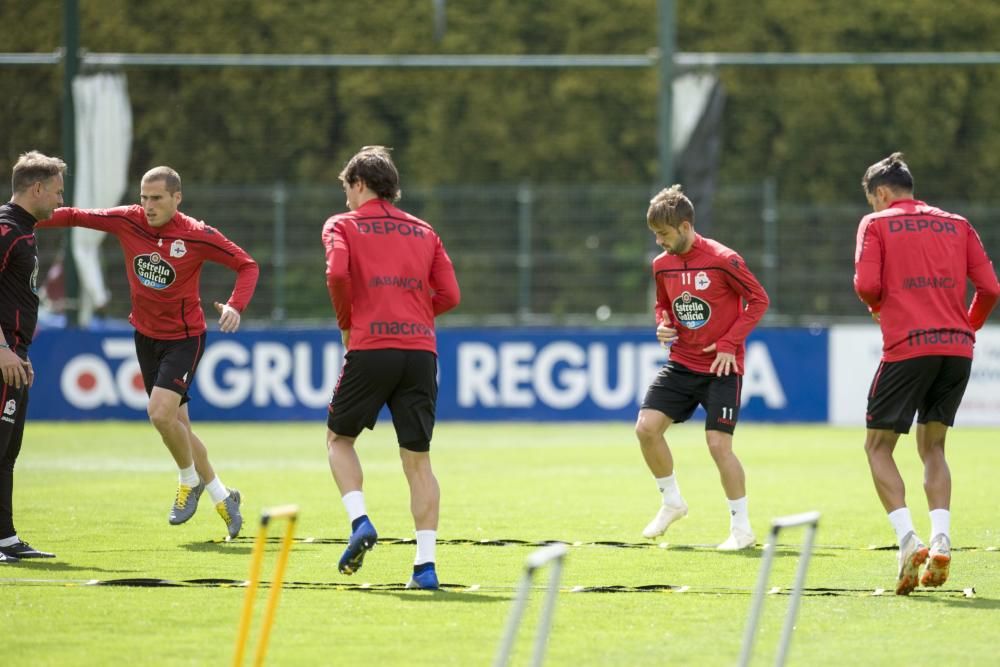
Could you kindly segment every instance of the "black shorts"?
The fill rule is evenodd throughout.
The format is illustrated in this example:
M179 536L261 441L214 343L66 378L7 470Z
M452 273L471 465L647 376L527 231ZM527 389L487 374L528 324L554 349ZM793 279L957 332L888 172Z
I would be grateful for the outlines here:
M151 394L153 387L160 387L181 394L181 406L190 400L188 391L205 348L206 334L175 340L162 340L150 338L136 331L134 337L137 356L147 396Z
M19 388L4 383L0 379L0 467L7 465L12 469L21 447L27 411L29 390L25 383ZM7 536L0 534L0 539Z
M0 476L0 530L0 540L17 535L13 520L12 491L14 467L22 446L24 429L28 405L29 389L25 383L18 389L6 384L0 380L0 469L4 474Z
M867 429L893 430L897 434L905 434L909 432L916 412L919 425L934 421L952 426L971 374L971 359L966 357L934 355L918 357L895 362L881 362L870 387L866 416Z
M705 430L714 430L732 434L739 418L742 376L733 374L720 376L695 372L676 362L668 361L648 389L641 408L658 410L671 418L673 422L680 423L688 420L700 403L707 411Z
M356 438L363 428L373 429L382 407L388 403L400 448L418 452L429 451L435 420L437 392L437 358L434 353L420 350L379 349L352 351L347 353L343 370L330 402L327 424L330 430L339 435Z

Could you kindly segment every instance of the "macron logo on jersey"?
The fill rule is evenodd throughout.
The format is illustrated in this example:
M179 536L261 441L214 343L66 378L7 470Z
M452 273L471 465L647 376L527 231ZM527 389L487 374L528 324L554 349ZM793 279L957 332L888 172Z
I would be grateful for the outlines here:
M399 336L409 336L434 337L435 333L433 327L431 327L419 322L405 322L393 321L389 322L381 321L375 321L370 324L369 329L369 333L374 336L388 335Z

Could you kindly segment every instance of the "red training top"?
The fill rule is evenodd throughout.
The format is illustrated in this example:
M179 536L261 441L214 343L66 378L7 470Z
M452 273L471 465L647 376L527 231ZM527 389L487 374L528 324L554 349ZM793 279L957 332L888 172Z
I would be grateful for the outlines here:
M980 329L1000 297L1000 284L976 231L966 219L914 199L893 201L887 209L862 217L857 234L854 285L857 294L873 313L878 313L883 337L883 361L891 362L921 356L938 355L972 357L976 330ZM970 307L966 310L966 276L972 281L976 291Z
M56 209L51 219L37 223L38 228L79 226L104 231L117 237L123 251L131 294L132 310L128 319L140 333L154 339L173 340L200 335L207 330L200 299L199 282L202 266L207 260L218 263L237 271L236 283L227 304L242 312L252 298L259 272L258 265L246 252L211 226L178 211L166 224L158 228L149 225L142 206L132 205L107 209L85 210L67 207Z
M670 358L695 372L708 373L718 352L735 354L740 376L744 371L745 339L766 311L769 303L768 295L738 253L715 241L695 234L693 245L686 253L675 255L664 252L653 261L653 271L656 288L656 320L677 329L678 337L670 348ZM701 351L712 344L717 346L714 352Z
M353 211L333 216L324 224L322 238L326 251L327 283L340 329L350 331L349 348L353 350L394 348L436 352L434 317L457 306L460 299L459 288L452 263L440 239L429 224L395 207L385 199L371 199Z

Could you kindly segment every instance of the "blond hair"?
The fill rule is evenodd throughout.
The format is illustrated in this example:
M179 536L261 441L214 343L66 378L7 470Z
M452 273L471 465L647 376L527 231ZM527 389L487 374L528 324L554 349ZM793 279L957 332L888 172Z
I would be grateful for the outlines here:
M680 185L676 184L659 192L651 199L647 214L647 225L652 229L658 227L669 226L677 229L685 219L693 226L695 221L695 214L693 204L683 193Z
M47 156L37 151L30 151L20 155L13 168L12 177L12 192L17 193L24 192L35 183L46 181L51 178L65 173L67 166L65 162L59 158Z

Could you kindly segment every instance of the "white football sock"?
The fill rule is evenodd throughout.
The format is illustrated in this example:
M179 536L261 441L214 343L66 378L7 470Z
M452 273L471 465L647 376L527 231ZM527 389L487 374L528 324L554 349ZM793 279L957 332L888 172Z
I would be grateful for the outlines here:
M197 486L200 480L194 464L193 464L188 467L179 469L179 483L193 488L193 487Z
M416 555L414 565L418 565L429 562L434 562L436 554L436 530L417 530L415 532L417 547Z
M903 540L909 532L914 531L914 527L909 509L905 506L889 513L888 518L896 534L898 543L902 544Z
M219 477L217 477L206 485L206 489L210 495L212 502L216 504L224 499L229 495L229 491L222 483Z
M347 512L351 522L358 518L367 514L363 493L361 490L349 492L342 497L342 501Z
M748 501L747 496L737 499L727 499L730 512L730 525L731 529L736 528L748 533L752 533L748 512Z
M684 502L680 493L675 473L668 476L655 479L657 486L663 497L663 504L675 507L682 505Z
M943 534L950 539L950 511L947 509L935 509L930 510L931 530L931 540L939 534Z

